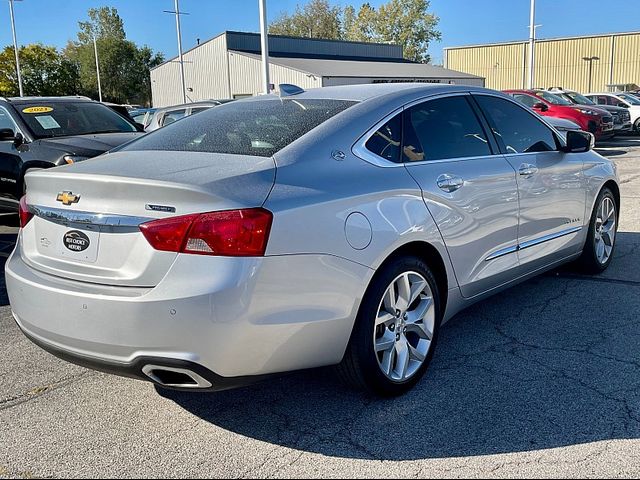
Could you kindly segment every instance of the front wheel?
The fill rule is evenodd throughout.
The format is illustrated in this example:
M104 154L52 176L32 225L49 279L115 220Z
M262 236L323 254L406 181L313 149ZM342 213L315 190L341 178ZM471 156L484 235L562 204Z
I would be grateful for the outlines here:
M612 259L614 250L618 223L618 214L616 201L614 196L609 188L604 188L600 193L595 204L590 223L586 241L583 252L578 261L578 265L584 273L597 274L603 272L609 265Z
M441 318L438 288L434 276L425 262L415 257L400 257L389 262L378 272L363 299L345 356L338 368L343 377L348 383L383 396L395 396L404 393L414 386L424 374L433 355Z

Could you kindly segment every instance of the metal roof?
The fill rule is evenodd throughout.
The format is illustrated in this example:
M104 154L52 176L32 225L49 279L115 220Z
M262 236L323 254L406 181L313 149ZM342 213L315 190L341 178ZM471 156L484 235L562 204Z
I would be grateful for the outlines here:
M632 31L630 32L619 32L587 35L549 38L536 38L536 43L572 40L587 39L592 38L613 37L633 35L639 35L640 31ZM530 40L518 40L481 44L474 44L458 46L446 47L442 50L446 51L450 50L487 47L496 46L513 45L528 44Z
M403 46L396 44L386 43L361 42L276 35L268 34L270 56L317 58L355 58L394 61L403 61ZM225 31L184 51L183 56L222 36L226 37L227 49L236 51L260 54L261 50L260 39L260 34L251 32ZM153 70L168 63L176 61L179 57L175 56L152 68Z
M438 66L427 64L404 62L374 61L346 60L326 59L300 58L269 57L271 63L300 71L305 73L322 77L361 77L384 78L423 78L427 79L452 78L483 78L473 75L448 69ZM260 55L235 51L234 53L256 59L260 59Z

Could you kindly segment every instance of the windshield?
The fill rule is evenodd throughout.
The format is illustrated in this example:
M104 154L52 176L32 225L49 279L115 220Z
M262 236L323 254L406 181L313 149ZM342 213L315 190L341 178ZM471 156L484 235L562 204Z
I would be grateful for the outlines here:
M537 96L542 98L549 103L556 105L570 106L572 103L556 95L546 91L536 91L535 93Z
M567 96L576 103L582 105L597 105L592 100L576 92L566 92L565 96Z
M260 156L269 157L330 118L357 103L352 101L317 99L285 99L273 98L269 99L228 103L185 118L129 144L122 149L135 151L150 150L189 151Z
M119 132L136 132L136 127L105 105L96 102L82 101L75 102L71 101L59 102L42 101L30 103L16 103L15 107L24 121L37 138L45 138Z
M632 95L624 93L618 94L618 97L621 98L629 103L633 105L640 105L640 99Z

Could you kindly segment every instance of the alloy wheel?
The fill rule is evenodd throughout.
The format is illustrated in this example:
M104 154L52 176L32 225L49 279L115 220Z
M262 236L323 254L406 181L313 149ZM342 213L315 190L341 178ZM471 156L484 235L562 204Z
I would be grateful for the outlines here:
M427 280L420 273L409 271L397 276L387 288L380 303L374 330L374 347L380 369L386 377L395 382L406 381L414 375L425 362L431 346L435 329L435 306L432 290Z
M610 257L614 246L616 231L616 223L617 219L615 203L609 196L605 196L602 200L598 209L595 224L595 241L594 241L596 257L601 264L606 264Z

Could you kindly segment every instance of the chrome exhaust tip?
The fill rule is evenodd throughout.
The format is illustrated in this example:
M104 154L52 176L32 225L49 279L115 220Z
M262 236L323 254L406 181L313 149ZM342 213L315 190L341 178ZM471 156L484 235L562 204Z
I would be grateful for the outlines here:
M142 368L142 372L153 381L158 384L167 387L187 389L202 389L211 388L212 384L201 376L191 370L180 368L148 364Z

